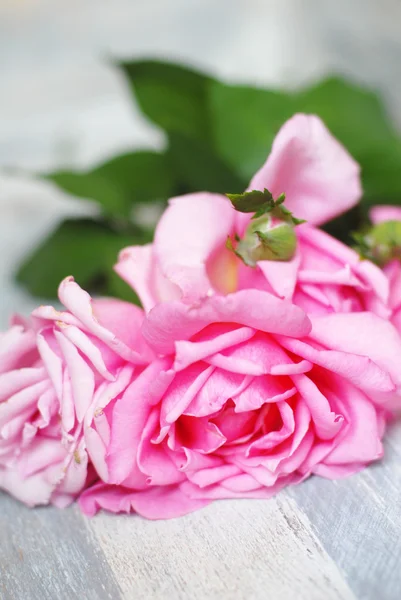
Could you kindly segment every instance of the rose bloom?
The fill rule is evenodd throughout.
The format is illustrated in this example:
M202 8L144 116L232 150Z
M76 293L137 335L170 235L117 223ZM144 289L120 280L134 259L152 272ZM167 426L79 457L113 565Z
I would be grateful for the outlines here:
M108 478L86 490L79 501L87 515L103 508L116 512L133 510L151 519L178 516L219 498L267 498L289 483L297 483L313 473L331 478L352 474L383 455L381 440L389 410L400 405L401 339L390 321L388 278L370 261L361 261L355 252L314 227L352 207L360 197L359 167L316 117L297 115L283 126L273 145L272 153L250 184L250 190L268 188L275 198L285 191L287 207L309 223L297 227L298 245L294 258L287 262L261 260L252 269L225 247L227 236L243 236L251 216L236 212L226 197L203 193L173 199L158 225L153 245L123 250L116 270L139 294L148 313L142 329L145 338L159 358L140 375L115 404L106 459Z
M95 476L91 458L99 473L107 477L104 468L104 457L109 435L107 417L116 401L151 355L138 333L144 315L139 308L118 300L93 300L69 277L60 284L59 296L68 311L60 312L49 306L44 306L34 311L31 323L18 318L14 319L14 325L5 333L0 335L0 487L30 506L51 503L61 507L69 504Z

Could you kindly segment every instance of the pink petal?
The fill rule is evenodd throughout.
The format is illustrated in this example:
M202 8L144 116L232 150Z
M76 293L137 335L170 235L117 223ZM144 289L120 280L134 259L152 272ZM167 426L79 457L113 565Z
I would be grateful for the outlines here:
M310 451L315 441L315 437L312 431L308 431L302 439L297 447L292 451L288 457L281 460L278 466L278 470L280 475L289 474L296 472L299 466L304 462Z
M202 363L196 363L188 368L180 374L176 375L162 401L161 414L161 420L162 424L170 424L174 422L187 410L194 398L202 389L214 371L214 367L209 367Z
M390 284L390 297L389 302L390 306L393 310L397 310L401 305L401 264L399 260L392 260L384 267L384 271L387 278ZM397 329L401 332L401 327Z
M0 403L7 400L11 396L25 388L29 387L44 380L46 377L46 372L44 368L25 368L7 372L0 375Z
M63 378L63 384L60 403L60 411L61 421L65 432L70 432L74 426L75 422L75 411L73 395L70 376L67 368L65 368Z
M330 272L307 270L300 270L298 276L298 281L301 283L326 284L335 285L344 285L351 286L365 290L367 289L351 272L349 265L348 264L334 273Z
M92 364L97 370L102 377L110 381L114 381L114 376L107 368L100 350L96 343L95 338L91 339L80 329L74 326L60 323L59 328L61 332Z
M147 485L169 485L177 483L184 480L185 476L176 466L169 456L169 452L165 445L153 444L151 441L157 431L159 420L159 414L156 408L150 414L144 427L138 447L137 456L137 463L140 470L146 477L146 481Z
M265 404L274 404L282 402L294 396L297 392L296 388L290 385L292 381L276 376L265 375L261 377L254 377L246 388L235 394L230 395L234 402L236 407L236 411L240 412L258 409Z
M301 260L299 248L293 259L287 262L273 261L258 261L258 267L260 268L268 282L277 295L282 298L292 299L297 282L297 276Z
M278 466L280 474L288 473L292 473L297 470L300 465L304 462L315 440L315 435L311 426L311 414L306 403L301 401L297 403L294 411L295 429L291 442L287 457L280 461Z
M323 440L331 439L336 435L343 425L343 417L334 413L327 399L313 381L305 375L293 375L292 378L302 398L309 410L318 436Z
M388 221L401 221L401 207L388 205L379 205L372 208L369 213L369 217L373 224L377 224Z
M401 355L401 339L397 331L392 324L371 313L339 314L333 314L322 317L316 317L312 318L313 327L310 337L328 348L342 352L357 354L367 357L378 365L382 370L387 371L394 383L401 385L400 359Z
M5 373L14 369L32 366L32 364L36 348L36 336L34 330L24 330L20 325L15 325L6 332L0 334L0 373Z
M16 470L2 469L0 466L0 488L6 491L20 501L31 507L38 505L45 505L49 503L55 484L47 479L46 473L40 472L28 477L24 477Z
M229 464L222 464L224 465L199 470L191 472L187 472L188 480L201 488L203 488L218 483L228 477L232 477L241 473L240 468L235 465ZM259 487L258 483L256 487Z
M55 390L57 396L61 401L63 385L63 366L61 358L55 351L59 351L55 342L52 328L49 327L44 329L37 334L37 347L46 370Z
M111 442L108 449L107 462L109 470L109 481L113 483L122 483L136 466L136 455L139 443L153 404L158 403L171 381L173 374L164 371L169 363L166 359L159 359L150 364L131 384L126 390L120 400L115 404L112 421Z
M343 465L326 465L325 463L321 463L316 465L313 469L313 473L321 477L324 477L330 479L338 479L348 477L357 473L365 468L366 468L366 463L351 463Z
M206 270L206 262L217 249L224 247L227 237L232 233L235 213L228 199L220 195L201 192L171 199L168 207L161 218L156 230L154 246L154 251L164 276L181 289L185 299L190 301L207 296L211 286Z
M140 333L141 327L145 316L143 310L131 303L109 298L97 299L92 301L93 313L95 318L115 336L117 340L133 351L137 354L147 359L153 358ZM114 351L114 344L110 346Z
M181 298L181 293L180 288L163 276L154 253L154 247L151 245L135 246L124 249L119 256L119 261L114 268L117 273L132 287L139 297L146 313L158 302L163 301L175 300Z
M266 162L251 181L249 189L261 189L268 188L275 198L284 192L286 196L286 206L299 218L305 219L311 224L319 225L333 218L355 206L361 197L360 170L358 165L339 142L332 136L318 117L310 115L297 114L284 124L274 140L272 150Z
M37 402L41 394L43 394L49 387L49 382L45 380L32 385L19 391L14 395L8 398L7 402L2 402L0 405L0 428L7 424L10 420L22 413L30 412L35 413L37 406Z
M274 485L278 477L270 476L271 483L262 483L254 477L254 473L255 469L249 469L252 473L244 472L237 475L234 475L220 482L220 486L221 490L227 490L234 493L236 497L239 494L248 494L249 492L260 491L261 489L261 485L266 487ZM261 471L266 472L262 467Z
M385 303L388 301L389 289L387 278L381 269L368 260L361 260L358 254L353 250L338 240L324 232L314 227L303 225L299 230L299 238L305 243L302 247L303 259L310 263L311 258L320 267L319 270L326 271L337 271L340 265L350 265L352 272L366 285L373 290L376 295ZM308 265L308 270L312 267Z
M143 330L143 335L152 347L159 353L169 353L174 351L174 341L189 340L193 335L212 323L235 323L266 332L279 333L293 337L306 336L310 330L310 323L308 318L302 310L287 301L279 299L267 293L256 290L243 290L224 297L214 296L203 301L198 305L188 306L180 302L172 302L161 304L152 309L144 323Z
M19 460L18 467L20 474L24 477L29 477L55 464L61 464L66 455L66 450L62 445L60 440L42 437L37 437L30 445L28 449L24 452Z
M57 491L62 494L66 494L75 496L80 493L86 484L88 469L88 455L85 446L85 440L83 437L74 449L74 445L70 450L70 454L67 458L64 464L64 475L58 486Z
M216 424L209 421L208 417L198 418L199 417L182 416L179 421L175 424L175 430L176 432L175 439L172 444L169 438L169 445L174 451L178 448L187 449L204 454L209 454L213 453L224 445L227 440Z
M58 342L68 369L71 385L72 394L74 401L75 410L78 422L82 422L89 407L92 401L95 387L95 379L93 371L82 357L74 345L65 337L59 332L55 330L55 336Z
M176 342L176 350L174 366L173 368L177 371L181 370L193 363L235 345L248 340L253 337L255 332L252 328L242 327L222 334L210 340L197 342L181 341Z
M118 262L115 266L114 269L123 280L130 285L139 297L146 313L156 304L158 300L154 295L152 287L153 248L151 244L142 246L135 246L126 248L121 251L118 258Z
M249 445L246 451L246 457L255 457L260 458L260 454L264 454L264 451L270 450L285 440L294 432L295 422L293 410L286 402L280 402L276 404L283 422L281 428L277 430L268 431L268 433L262 435L250 444ZM254 462L255 465L260 463ZM250 464L248 460L246 464Z
M146 518L154 520L172 518L182 516L207 505L208 501L189 498L178 486L160 486L137 492L128 490L122 487L114 486L108 486L104 484L96 484L82 494L79 501L80 508L87 516L93 516L98 510L103 509L116 513L126 513L135 512Z
M58 400L53 389L49 389L43 394L39 398L37 407L40 416L35 419L34 422L34 425L41 429L52 427L50 423L52 418L59 414L59 405Z
M363 389L387 392L396 389L389 374L370 359L361 355L329 350L320 350L300 340L295 340L288 338L280 337L280 342L282 346L297 355L305 358L312 362L344 377Z
M261 375L268 374L283 375L309 371L313 366L307 361L301 361L296 364L272 337L259 332L251 339L228 349L223 353L217 353L216 355L206 358L205 361L215 366L225 370L248 375Z
M202 454L186 448L183 448L183 457L177 453L177 459L176 464L179 469L180 470L186 473L189 471L194 472L199 470L215 468L216 467L221 466L225 463L224 459L212 454Z
M130 364L126 364L117 371L115 381L111 382L105 381L98 386L94 395L92 404L86 414L85 421L87 426L91 425L94 420L97 420L100 415L103 414L103 409L107 407L109 403L125 391L128 386L134 379L133 374L141 367L135 367Z
M224 482L224 487L218 484L210 486L206 488L200 488L188 481L181 484L180 487L191 499L202 500L231 499L229 498L258 498L263 499L270 498L287 485L291 484L295 484L302 480L303 476L294 475L294 474L280 478L275 484L270 487L266 487L254 482L255 480L244 473L244 477L238 476L242 479L229 479ZM255 485L259 485L258 489Z
M189 405L184 412L185 415L197 417L201 417L213 414L217 412L222 408L229 398L235 398L239 393L239 398L242 398L241 391L250 383L251 379L247 381L243 375L227 372L220 369L213 369L213 367L207 367L212 368L212 372L194 397ZM171 386L171 391L176 389L175 382L190 369L186 370L177 375L173 386Z
M383 452L380 436L379 426L376 409L364 394L354 387L342 381L336 384L335 392L338 397L339 408L346 418L346 423L344 423L344 434L339 436L340 440L324 460L326 465L369 462L382 456Z
M117 354L126 360L135 363L144 364L153 357L144 344L139 334L139 330L143 317L142 311L133 305L119 300L98 300L93 302L90 296L76 284L72 277L63 280L59 287L59 296L60 300L74 316L78 318L88 331L101 340ZM139 341L139 348L135 347Z
M85 441L88 454L92 464L94 467L98 476L104 481L108 482L108 469L105 457L106 455L106 447L101 437L97 431L90 427L85 429Z

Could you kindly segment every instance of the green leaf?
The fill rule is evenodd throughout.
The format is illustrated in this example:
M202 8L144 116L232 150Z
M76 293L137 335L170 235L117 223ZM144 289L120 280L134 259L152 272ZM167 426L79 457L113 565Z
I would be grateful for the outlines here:
M148 241L147 232L139 230L131 235L124 235L111 229L105 223L86 219L70 219L64 221L21 266L17 274L17 280L25 286L33 295L46 298L56 298L58 286L64 277L72 275L80 285L90 292L104 294L110 294L108 287L113 265L117 261L118 252L125 246Z
M73 196L97 201L101 206L103 212L109 214L126 215L128 208L125 196L119 185L109 181L105 178L98 174L90 172L83 172L61 171L43 176L48 180L54 183L62 190Z
M210 87L210 108L215 146L218 153L247 183L257 170L261 167L270 151L272 143L276 134L284 122L294 114L295 106L292 96L285 93L241 86L232 86L217 82L213 82Z
M140 107L144 114L153 122L168 132L178 132L199 140L208 140L210 136L210 130L207 97L208 99L208 88L213 79L198 71L179 65L150 60L119 63L130 83Z
M374 92L340 78L329 78L312 87L301 92L294 97L298 111L315 114L320 116L333 135L339 139L353 156L362 158L370 154L374 148L381 147L394 137L394 130L380 99Z
M129 217L133 204L166 198L170 197L173 187L173 176L165 154L147 151L139 151L125 154L112 159L87 172L74 172L64 171L46 175L47 179L53 182L69 194L82 198L93 199L101 205L103 211L106 215Z
M390 204L401 205L401 139L390 139L380 147L375 148L370 154L366 154L363 160L363 165L362 175L364 190L364 196L365 214L370 206L377 204Z
M195 140L176 133L169 136L169 140L170 144L168 153L171 165L176 175L176 179L182 184L178 193L187 193L199 191L206 191L218 193L224 193L228 190L243 190L245 186L245 181L236 175L234 170L227 166L204 141Z

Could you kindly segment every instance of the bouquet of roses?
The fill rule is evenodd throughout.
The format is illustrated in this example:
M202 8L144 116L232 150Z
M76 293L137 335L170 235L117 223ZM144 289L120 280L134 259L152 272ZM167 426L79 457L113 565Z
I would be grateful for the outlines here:
M121 300L91 297L70 277L61 282L58 295L66 311L42 305L27 319L14 316L11 328L0 337L0 487L30 506L50 503L64 507L76 499L84 512L91 515L101 508L114 512L132 511L153 519L180 516L221 498L268 498L285 486L301 482L312 474L330 478L348 476L383 456L382 440L387 424L401 407L401 209L382 206L372 210L372 228L358 238L359 251L353 250L317 227L357 205L361 194L359 167L318 117L298 114L285 123L274 141L272 151L243 194L222 195L203 192L172 198L157 226L153 244L129 247L121 251L115 270L139 295L143 309Z

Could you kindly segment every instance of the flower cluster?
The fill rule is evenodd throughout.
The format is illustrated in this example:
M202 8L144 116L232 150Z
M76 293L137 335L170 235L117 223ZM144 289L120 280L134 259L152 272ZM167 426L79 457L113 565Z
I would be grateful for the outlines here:
M396 255L383 269L316 227L358 204L361 193L359 167L316 116L296 115L279 131L266 162L252 180L247 193L227 197L206 192L173 198L157 226L153 245L123 249L115 270L139 294L144 310L116 300L92 300L70 277L60 285L60 299L67 309L64 313L45 306L35 310L29 323L18 319L0 339L0 486L29 505L52 503L63 507L77 497L84 512L92 516L100 507L114 512L134 511L148 518L169 518L187 513L219 498L267 498L288 484L299 482L312 474L335 478L352 474L383 455L382 440L387 422L401 406L401 263ZM372 221L401 222L401 210L383 207L372 211Z

